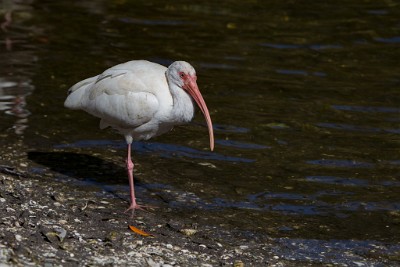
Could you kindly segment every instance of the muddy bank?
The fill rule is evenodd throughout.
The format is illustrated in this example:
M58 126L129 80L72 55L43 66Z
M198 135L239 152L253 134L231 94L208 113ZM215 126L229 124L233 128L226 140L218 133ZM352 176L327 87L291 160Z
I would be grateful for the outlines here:
M234 229L219 229L214 226L197 224L193 221L187 221L183 218L172 216L161 207L151 213L138 211L134 220L123 212L128 203L119 199L102 198L95 190L84 190L66 182L53 181L51 173L47 176L31 174L23 170L24 164L21 169L4 165L0 166L0 252L0 263L12 266L42 265L51 266L66 265L125 266L242 266L291 265L287 262L283 262L271 252L272 241L267 237L249 238L246 234ZM128 229L128 225L133 225L154 235L153 237L143 237Z

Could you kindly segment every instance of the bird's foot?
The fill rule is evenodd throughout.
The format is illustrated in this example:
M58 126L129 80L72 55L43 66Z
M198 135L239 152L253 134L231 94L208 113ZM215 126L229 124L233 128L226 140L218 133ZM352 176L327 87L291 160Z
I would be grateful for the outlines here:
M131 203L131 204L127 210L125 210L125 214L126 213L130 211L132 216L133 217L136 210L141 210L152 213L148 210L150 209L154 209L156 208L155 206L147 205L140 205L136 203Z

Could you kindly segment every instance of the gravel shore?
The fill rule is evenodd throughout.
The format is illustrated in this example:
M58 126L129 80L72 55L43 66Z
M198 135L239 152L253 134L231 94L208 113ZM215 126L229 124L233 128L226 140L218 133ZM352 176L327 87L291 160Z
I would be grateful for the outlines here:
M70 183L55 181L51 175L47 176L30 174L12 167L2 165L0 171L0 266L146 266L290 266L289 262L283 262L271 252L271 242L268 238L250 239L241 232L234 229L218 229L214 226L197 224L172 215L165 211L144 212L139 210L133 220L123 210L127 203L119 199L101 198L95 190L83 190ZM128 228L129 224L154 235L146 237L135 233Z

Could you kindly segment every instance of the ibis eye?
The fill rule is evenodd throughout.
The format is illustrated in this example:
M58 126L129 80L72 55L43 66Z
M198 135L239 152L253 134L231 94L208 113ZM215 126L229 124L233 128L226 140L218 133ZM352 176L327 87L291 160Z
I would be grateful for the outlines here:
M185 77L185 73L181 72L180 75L181 78L184 78Z

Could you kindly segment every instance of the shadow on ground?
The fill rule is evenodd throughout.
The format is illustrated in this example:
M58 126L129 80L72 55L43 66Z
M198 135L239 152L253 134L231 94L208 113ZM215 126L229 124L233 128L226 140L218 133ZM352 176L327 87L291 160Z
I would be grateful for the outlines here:
M72 152L46 152L32 151L28 153L28 159L36 163L46 167L52 171L79 180L91 180L99 183L116 184L127 185L127 180L126 171L123 167L112 162L101 159L97 157L85 154L80 154ZM39 174L41 171L39 168L38 170Z

